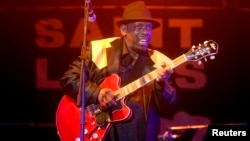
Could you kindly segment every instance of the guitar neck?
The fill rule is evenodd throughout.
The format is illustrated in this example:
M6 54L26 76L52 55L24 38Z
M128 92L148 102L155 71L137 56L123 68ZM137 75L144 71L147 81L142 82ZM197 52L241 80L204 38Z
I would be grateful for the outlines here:
M132 93L138 89L144 86L153 81L157 77L157 73L156 72L161 68L158 68L143 76L130 83L119 89L115 92L116 96L116 100L119 100L128 95ZM186 55L183 54L172 61L170 63L169 61L167 66L170 66L172 70L173 69L183 63L187 61Z

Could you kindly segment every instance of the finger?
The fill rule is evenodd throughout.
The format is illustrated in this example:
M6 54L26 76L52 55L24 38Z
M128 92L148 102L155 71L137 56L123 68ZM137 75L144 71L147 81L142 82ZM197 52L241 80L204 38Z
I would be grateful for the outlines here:
M165 68L166 67L166 63L164 62L162 62L161 65L162 68Z
M117 104L118 103L114 100L111 101L112 106L116 106Z
M114 106L118 105L117 104L113 97L108 97L107 99L108 105L109 107Z
M117 104L117 103L113 101L111 101L105 105L107 109L108 108L118 105Z
M172 74L174 72L173 69L173 67L172 69L170 65L166 65L165 69L168 73Z

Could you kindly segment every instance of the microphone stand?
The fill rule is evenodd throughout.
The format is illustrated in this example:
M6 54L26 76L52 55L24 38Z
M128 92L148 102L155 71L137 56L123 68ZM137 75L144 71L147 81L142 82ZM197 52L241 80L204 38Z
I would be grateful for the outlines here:
M85 62L86 56L86 52L88 49L86 44L87 26L89 14L89 2L86 2L89 0L85 0L84 13L84 21L83 36L83 40L81 48L81 56L79 56L81 60L81 69L79 85L79 90L77 98L77 105L82 108L80 108L80 141L84 141L84 137L85 117L85 95L86 89L85 82L86 78L85 72L86 74L86 66Z

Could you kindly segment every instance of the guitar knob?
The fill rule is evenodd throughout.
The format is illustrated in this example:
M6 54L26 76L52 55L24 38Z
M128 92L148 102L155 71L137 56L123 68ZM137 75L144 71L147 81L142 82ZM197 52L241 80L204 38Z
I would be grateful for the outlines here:
M95 132L92 136L94 140L98 139L98 134L96 133Z
M88 130L86 129L84 129L84 135L87 135L88 134Z
M92 120L91 125L95 125L96 123L97 122L93 121Z

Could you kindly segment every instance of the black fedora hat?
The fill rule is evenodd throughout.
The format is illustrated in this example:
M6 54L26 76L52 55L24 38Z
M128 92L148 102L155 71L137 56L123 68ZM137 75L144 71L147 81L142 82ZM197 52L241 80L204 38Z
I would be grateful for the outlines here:
M142 1L137 1L128 5L125 9L123 13L123 18L117 21L117 25L120 26L122 24L124 24L137 21L148 21L152 23L153 24L153 28L156 28L160 26L160 23L152 18L150 11L147 8L144 2Z

